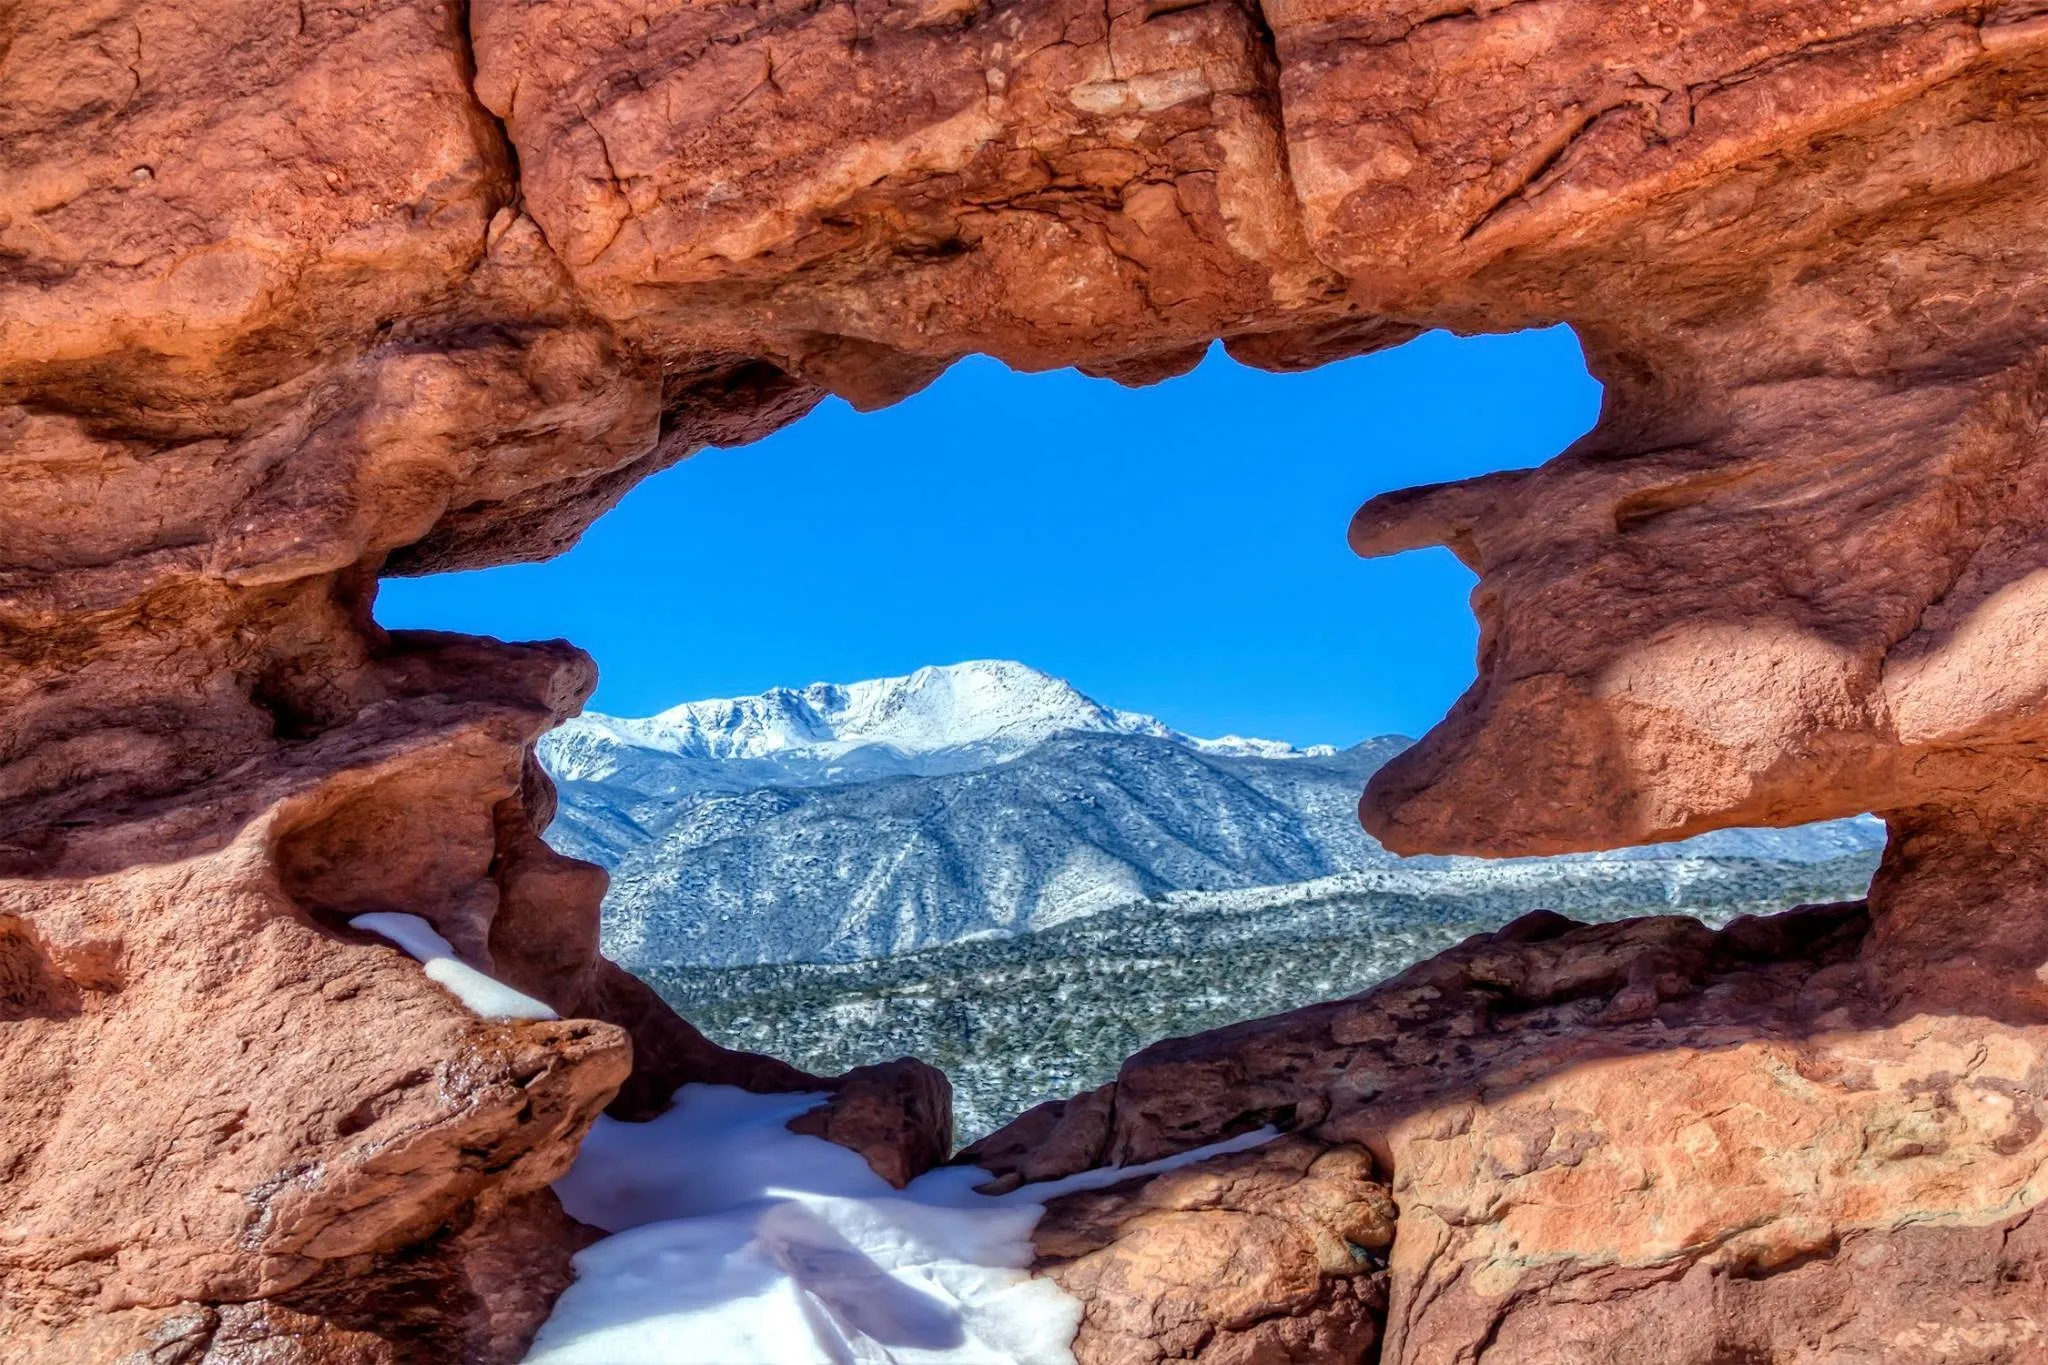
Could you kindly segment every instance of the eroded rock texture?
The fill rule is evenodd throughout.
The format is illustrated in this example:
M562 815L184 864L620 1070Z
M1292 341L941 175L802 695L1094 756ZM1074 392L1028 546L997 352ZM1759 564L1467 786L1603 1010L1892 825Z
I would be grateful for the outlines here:
M1108 1190L1067 1196L1050 1204L1035 1234L1040 1270L1085 1304L1083 1322L1074 1344L1078 1365L1136 1365L1140 1362L1356 1361L1374 1350L1386 1307L1385 1253L1394 1236L1394 1206L1366 1151L1288 1136L1261 1147Z
M1544 469L1376 500L1352 528L1364 553L1444 542L1481 573L1482 677L1441 728L1373 784L1364 818L1396 848L1527 853L1878 809L1895 838L1869 907L1714 935L1661 922L1470 948L1371 998L1146 1054L1115 1087L1007 1134L1013 1168L1053 1170L1192 1145L1263 1114L1294 1126L1310 1162L1151 1187L1048 1223L1053 1272L1090 1300L1083 1350L1209 1361L1345 1358L1376 1337L1377 1275L1327 1263L1318 1181L1393 1182L1387 1359L2031 1359L2045 962L2042 590L2048 12L2035 0L1644 1L1174 0L765 0L359 0L297 8L241 0L0 0L0 1271L0 1357L34 1360L514 1360L579 1238L543 1189L599 1108L648 1113L682 1079L809 1085L785 1066L717 1051L593 951L599 875L539 843L550 800L529 746L589 690L589 663L569 647L383 633L369 615L377 578L554 554L638 479L704 446L756 439L833 391L862 406L894 401L970 350L1143 382L1184 370L1215 337L1248 363L1290 369L1391 344L1421 329L1574 324L1608 396L1596 433ZM899 1180L943 1151L943 1082L906 1067L848 1080L820 1127ZM469 959L556 1006L562 1023L485 1024L346 919L379 908L422 914ZM1192 1293L1184 1268L1223 1246L1265 1248L1256 1304Z
M2048 1064L2048 1028L1990 1017L1887 1010L1866 969L1870 914L1860 902L1738 921L1719 934L1678 917L1583 927L1543 912L1451 951L1362 996L1147 1049L1127 1063L1113 1088L1027 1117L962 1156L1035 1179L1153 1156L1274 1121L1312 1174L1356 1151L1387 1172L1396 1206L1383 1360L1576 1365L2048 1360L2041 1175L2048 1156L2041 1091ZM1133 1301L1173 1305L1170 1291L1074 1279L1060 1272L1090 1303L1080 1345L1101 1359L1330 1361L1362 1357L1281 1342L1244 1354L1228 1333L1154 1330L1155 1355L1106 1346ZM1275 1334L1291 1325L1307 1286L1232 1268L1250 1304L1210 1296ZM1259 1251L1260 1239L1193 1200L1180 1233L1212 1255ZM1068 1255L1067 1214L1041 1228L1042 1254ZM1217 1160L1175 1174L1230 1182ZM1285 1195L1258 1203L1265 1218L1285 1217ZM1146 1242L1130 1237L1112 1253L1139 1259ZM1345 1233L1365 1254L1376 1239Z

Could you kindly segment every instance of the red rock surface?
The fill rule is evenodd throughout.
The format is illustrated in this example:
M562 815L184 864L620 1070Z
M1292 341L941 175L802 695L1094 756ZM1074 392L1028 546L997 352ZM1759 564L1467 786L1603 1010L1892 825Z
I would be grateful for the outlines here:
M1084 1304L1084 1318L1073 1347L1078 1365L1128 1365L1173 1360L1205 1362L1312 1362L1362 1359L1376 1346L1386 1307L1385 1254L1394 1237L1394 1205L1367 1152L1290 1137L1107 1190L1070 1195L1052 1202L1035 1233L1039 1269Z
M2026 1359L2035 1355L2038 1032L2044 1025L2043 419L2048 410L2048 15L2035 0L1497 2L929 0L671 4L656 0L372 0L287 8L245 0L0 1L0 1031L0 1356L12 1360L513 1360L576 1239L542 1190L600 1107L647 1114L682 1079L809 1085L786 1066L716 1050L594 951L599 876L539 844L549 800L529 746L589 690L590 664L572 649L380 631L369 615L377 578L554 554L639 478L707 444L754 440L833 392L870 407L907 394L968 350L1146 382L1188 367L1214 337L1250 363L1289 369L1394 343L1421 329L1573 324L1608 395L1597 431L1543 469L1375 500L1352 528L1361 552L1447 543L1480 573L1481 678L1441 727L1373 782L1364 818L1395 848L1508 853L1587 848L1877 809L1894 833L1868 912L1709 936L1662 922L1472 948L1372 997L1143 1055L1109 1093L1027 1117L1002 1159L1019 1174L1179 1149L1265 1116L1375 1155L1397 1198L1388 1359ZM1104 1212L1087 1274L1092 1340L1165 1346L1168 1303L1258 1359L1354 1350L1358 1278L1325 1279L1326 1308L1213 1308ZM908 1065L850 1082L818 1126L899 1180L943 1150L943 1084ZM470 961L555 1004L563 1023L485 1024L345 920L370 908L422 914Z
M1383 1361L1617 1365L1627 1362L2039 1361L2048 1358L2038 1204L2047 1147L2042 1090L2048 1027L1994 1016L1886 1010L1860 958L1872 929L1859 903L1738 921L1719 934L1678 917L1583 927L1540 913L1422 964L1365 995L1150 1048L1129 1060L1108 1096L1098 1143L1031 1166L1034 1178L1155 1157L1272 1121L1321 1163L1363 1148L1391 1178L1395 1205ZM1302 1288L1234 1268L1220 1282L1252 1293L1248 1307L1216 1290L1204 1304L1231 1302L1243 1318L1276 1320ZM1173 1299L1127 1278L1089 1306L1088 1330ZM1227 1216L1191 1212L1179 1235L1216 1257L1247 1240ZM1021 1170L1020 1133L995 1133L961 1158ZM1042 1254L1067 1255L1065 1220L1051 1218L1039 1234ZM1165 1359L1211 1359L1181 1347L1164 1327L1148 1334ZM1361 1355L1333 1352L1247 1358L1355 1360ZM1113 1254L1144 1256L1126 1235Z

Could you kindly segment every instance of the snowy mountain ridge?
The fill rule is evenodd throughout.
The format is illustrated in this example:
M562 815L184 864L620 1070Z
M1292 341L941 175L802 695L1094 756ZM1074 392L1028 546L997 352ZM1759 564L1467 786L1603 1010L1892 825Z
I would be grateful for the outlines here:
M1176 893L1314 894L1311 882L1378 869L1438 870L1457 894L1492 897L1503 887L1543 885L1549 860L1401 859L1359 828L1355 802L1368 776L1411 741L1390 735L1341 750L1268 741L1189 738L1150 716L1103 707L1067 683L1021 664L979 660L871 682L781 689L754 697L689 703L640 721L589 714L542 738L539 751L561 794L548 842L611 871L601 937L607 953L630 968L867 960L983 938L1029 935L1140 900L1163 905ZM1706 861L1816 862L1879 846L1883 827L1867 817L1789 830L1721 830L1673 845L1576 856L1660 863L1675 887Z
M785 778L823 780L896 772L953 771L1014 758L1057 734L1074 732L1166 738L1202 752L1265 758L1330 755L1330 745L1299 749L1283 742L1234 736L1206 739L1183 735L1148 715L1105 707L1062 680L1012 660L978 660L926 667L907 675L842 684L818 682L800 689L776 688L754 696L687 702L641 720L590 713L571 720L543 740L543 754L557 780L602 782L629 765L623 750L639 750L697 764L750 764L758 776L777 769Z

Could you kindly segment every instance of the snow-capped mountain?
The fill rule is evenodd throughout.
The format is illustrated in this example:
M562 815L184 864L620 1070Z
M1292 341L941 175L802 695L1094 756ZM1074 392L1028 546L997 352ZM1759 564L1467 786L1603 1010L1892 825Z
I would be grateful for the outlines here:
M1018 662L988 660L922 668L909 675L844 684L814 683L802 689L777 688L756 696L688 702L642 720L590 714L573 719L543 740L542 757L559 782L640 781L659 767L663 790L733 791L768 785L814 785L896 775L959 772L1014 758L1054 735L1073 732L1165 738L1204 752L1272 758L1330 754L1327 745L1299 751L1283 743L1230 736L1212 740L1181 735L1151 716L1104 707L1065 682Z
M564 852L604 864L614 875L603 922L605 951L629 967L855 960L1038 930L1148 897L1268 887L1384 867L1469 869L1476 886L1516 876L1513 863L1392 856L1359 828L1353 810L1366 778L1410 741L1390 735L1341 751L1235 737L1213 740L1185 736L1152 717L1102 706L1065 682L1016 662L976 661L866 682L776 690L754 697L688 703L644 720L584 715L544 738L540 755L561 788L560 812L547 837ZM1629 859L1761 858L1811 862L1882 843L1882 827L1865 819L1784 831L1720 831L1680 845L1626 851Z

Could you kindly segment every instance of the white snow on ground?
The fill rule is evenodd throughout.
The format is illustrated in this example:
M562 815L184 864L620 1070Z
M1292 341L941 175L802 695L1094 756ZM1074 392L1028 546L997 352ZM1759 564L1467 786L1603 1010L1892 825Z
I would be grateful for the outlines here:
M372 912L352 917L350 926L382 936L422 963L426 976L451 992L472 1012L489 1019L554 1019L559 1017L551 1007L488 976L458 959L449 943L419 916L397 912Z
M1083 1309L1052 1282L1029 1275L1033 1230L1051 1198L1150 1175L1263 1143L1277 1135L1270 1127L1140 1166L1091 1170L991 1197L974 1192L989 1174L976 1167L943 1167L895 1191L852 1150L786 1129L787 1122L828 1098L816 1093L766 1095L702 1084L682 1086L666 1113L638 1125L599 1117L556 1191L570 1215L613 1234L574 1257L577 1279L561 1297L526 1357L527 1365L1073 1365L1071 1346ZM351 926L385 937L422 963L425 973L481 1016L502 1019L556 1018L555 1011L458 960L449 943L421 917L396 911L353 916Z
M1142 1166L1096 1170L991 1197L973 1193L989 1176L975 1167L934 1170L897 1192L848 1149L786 1130L786 1122L823 1101L822 1094L758 1095L724 1086L687 1085L666 1113L642 1125L599 1118L572 1169L554 1186L570 1214L614 1234L575 1257L576 1278L533 1343L526 1365L1068 1365L1082 1307L1050 1281L1030 1277L1031 1237L1045 1201L1258 1145L1276 1135L1270 1128Z

